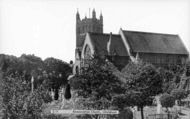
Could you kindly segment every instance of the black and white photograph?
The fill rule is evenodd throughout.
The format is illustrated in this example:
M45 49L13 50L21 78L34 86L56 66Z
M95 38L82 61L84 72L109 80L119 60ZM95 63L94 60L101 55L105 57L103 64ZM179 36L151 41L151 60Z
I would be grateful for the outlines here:
M190 0L0 0L0 119L190 119Z

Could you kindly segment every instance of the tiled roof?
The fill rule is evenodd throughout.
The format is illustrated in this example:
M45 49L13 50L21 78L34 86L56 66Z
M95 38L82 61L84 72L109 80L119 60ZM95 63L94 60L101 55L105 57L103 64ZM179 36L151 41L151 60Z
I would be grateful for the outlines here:
M129 56L124 44L122 40L120 35L113 35L111 36L111 40L110 51L111 55L124 56Z
M110 39L111 36L111 38L110 53L108 54L112 55L123 56L128 56L127 50L126 50L120 35L113 35L113 33L110 37L110 34L94 33L89 33L90 35L90 37L95 48L96 53L102 55L107 55L108 53L108 51L107 46Z
M187 55L188 53L188 52L179 36L177 35L166 34L152 33L144 32L128 31L124 31L123 29L123 32L133 52L137 52L152 53L156 53L173 54L183 54Z
M110 35L109 34L97 33L89 33L90 35L90 37L94 46L95 50L95 52L99 55L107 55L108 54L107 49L107 43L109 39Z

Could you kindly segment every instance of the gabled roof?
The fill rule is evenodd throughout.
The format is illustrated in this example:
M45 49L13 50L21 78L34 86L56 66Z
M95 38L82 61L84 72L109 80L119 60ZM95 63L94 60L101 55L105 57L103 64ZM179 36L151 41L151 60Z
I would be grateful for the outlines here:
M156 33L142 32L132 31L128 31L122 30L123 33L130 47L133 52L153 53L157 53L172 54L183 54L187 55L189 54L187 50L182 41L178 35L164 34Z
M125 47L125 46L122 40L120 35L111 35L111 39L110 52L111 55L124 56L129 56L126 48Z
M89 34L94 47L95 51L98 55L107 55L108 54L107 49L107 45L109 38L110 35L109 34L97 33L92 33L90 32Z
M108 42L110 42L109 40L111 40L110 48L110 52L109 55L125 56L129 56L122 40L120 35L109 34L97 33L89 33L90 37L95 49L95 52L100 55L108 55Z

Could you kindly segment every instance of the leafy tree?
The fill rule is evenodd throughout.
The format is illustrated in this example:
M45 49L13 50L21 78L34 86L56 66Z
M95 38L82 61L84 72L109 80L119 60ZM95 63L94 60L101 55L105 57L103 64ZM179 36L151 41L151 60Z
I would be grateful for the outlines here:
M173 107L175 103L175 98L171 95L166 93L164 94L160 97L160 99L161 105L167 109L167 113L168 112L168 108L171 107Z
M133 113L130 108L126 108L121 111L120 112L120 113L118 118L121 119L133 119Z
M2 81L1 84L2 89L1 91L1 95L3 99L3 103L4 113L5 118L16 119L29 119L38 118L41 116L42 108L43 104L51 101L51 99L49 93L45 90L43 86L41 86L34 90L33 93L31 91L29 87L30 87L30 84L23 81L21 76L17 75L13 75L11 76L5 76L0 80Z
M186 64L186 73L185 71L186 76L190 76L190 62L189 60Z
M46 68L48 75L49 73L48 81L49 79L48 83L50 88L51 87L55 93L55 99L57 100L59 96L58 93L58 89L59 91L60 86L68 84L67 83L67 78L70 73L71 75L72 69L69 65L69 64L58 59L52 58L53 57L49 58L48 58L44 60L44 61Z
M173 91L172 89L171 95L176 99L174 100L178 100L179 101L179 105L181 105L181 99L183 99L187 97L188 95L186 91L182 89L174 89Z
M173 71L162 68L160 68L158 69L162 79L163 79L163 84L162 88L163 92L165 92L170 93L173 89L177 87L176 83L177 85L176 80L180 79L176 77L175 76ZM178 80L177 82L179 82Z
M60 85L64 85L66 84L68 75L72 72L72 70L68 63L65 62L61 60L53 58L48 58L43 61L41 58L34 55L29 55L23 54L19 57L12 56L8 55L1 54L0 57L0 67L6 75L19 74L17 75L23 76L26 81L29 82L31 81L31 76L33 76L35 80L35 87L36 87L41 84L42 84L43 80L48 80L49 87L53 88L58 87L60 87ZM50 76L43 77L43 72L46 72L47 76L48 75Z
M84 99L84 101L80 101L84 104L82 104L83 108L88 109L97 109L95 110L104 109L108 109L112 107L112 105L113 97L118 94L124 93L124 90L122 86L122 82L119 81L118 78L113 75L111 71L107 70L109 69L108 63L104 60L100 58L96 57L89 61L88 67L84 67L81 72L81 74L77 75L73 78L70 81L71 86L77 94L82 99ZM99 118L95 115L96 117L94 118Z
M127 65L122 71L126 76L126 90L125 94L129 101L131 106L137 106L139 107L141 111L141 115L142 119L144 119L144 117L143 110L144 106L151 105L154 97L155 96L160 93L162 92L162 80L161 76L159 72L154 66L150 64L144 63L140 61L141 62L135 63L132 62Z
M18 62L17 59L17 57L13 56L6 55L4 54L0 54L0 66L3 72L5 72L8 68L9 67L14 64Z
M39 117L42 111L43 104L52 101L51 97L49 94L49 89L53 88L56 93L55 97L58 99L59 95L58 94L59 87L67 83L66 82L67 77L72 70L68 63L62 61L54 58L48 58L44 61L39 57L33 55L29 55L23 54L22 56L18 57L6 55L0 55L0 70L2 70L0 77L1 81L0 86L1 90L0 91L2 98L3 105L2 103L2 105L5 110L4 114L7 116L11 118L18 119L16 118L23 119L30 119ZM34 90L32 94L31 92L31 79L32 75L34 78Z

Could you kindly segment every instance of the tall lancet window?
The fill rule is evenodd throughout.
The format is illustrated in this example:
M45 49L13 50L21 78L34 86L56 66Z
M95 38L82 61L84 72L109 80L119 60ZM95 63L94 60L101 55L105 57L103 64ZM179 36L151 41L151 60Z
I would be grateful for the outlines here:
M84 53L84 59L91 59L92 56L90 48L88 45L86 45Z

